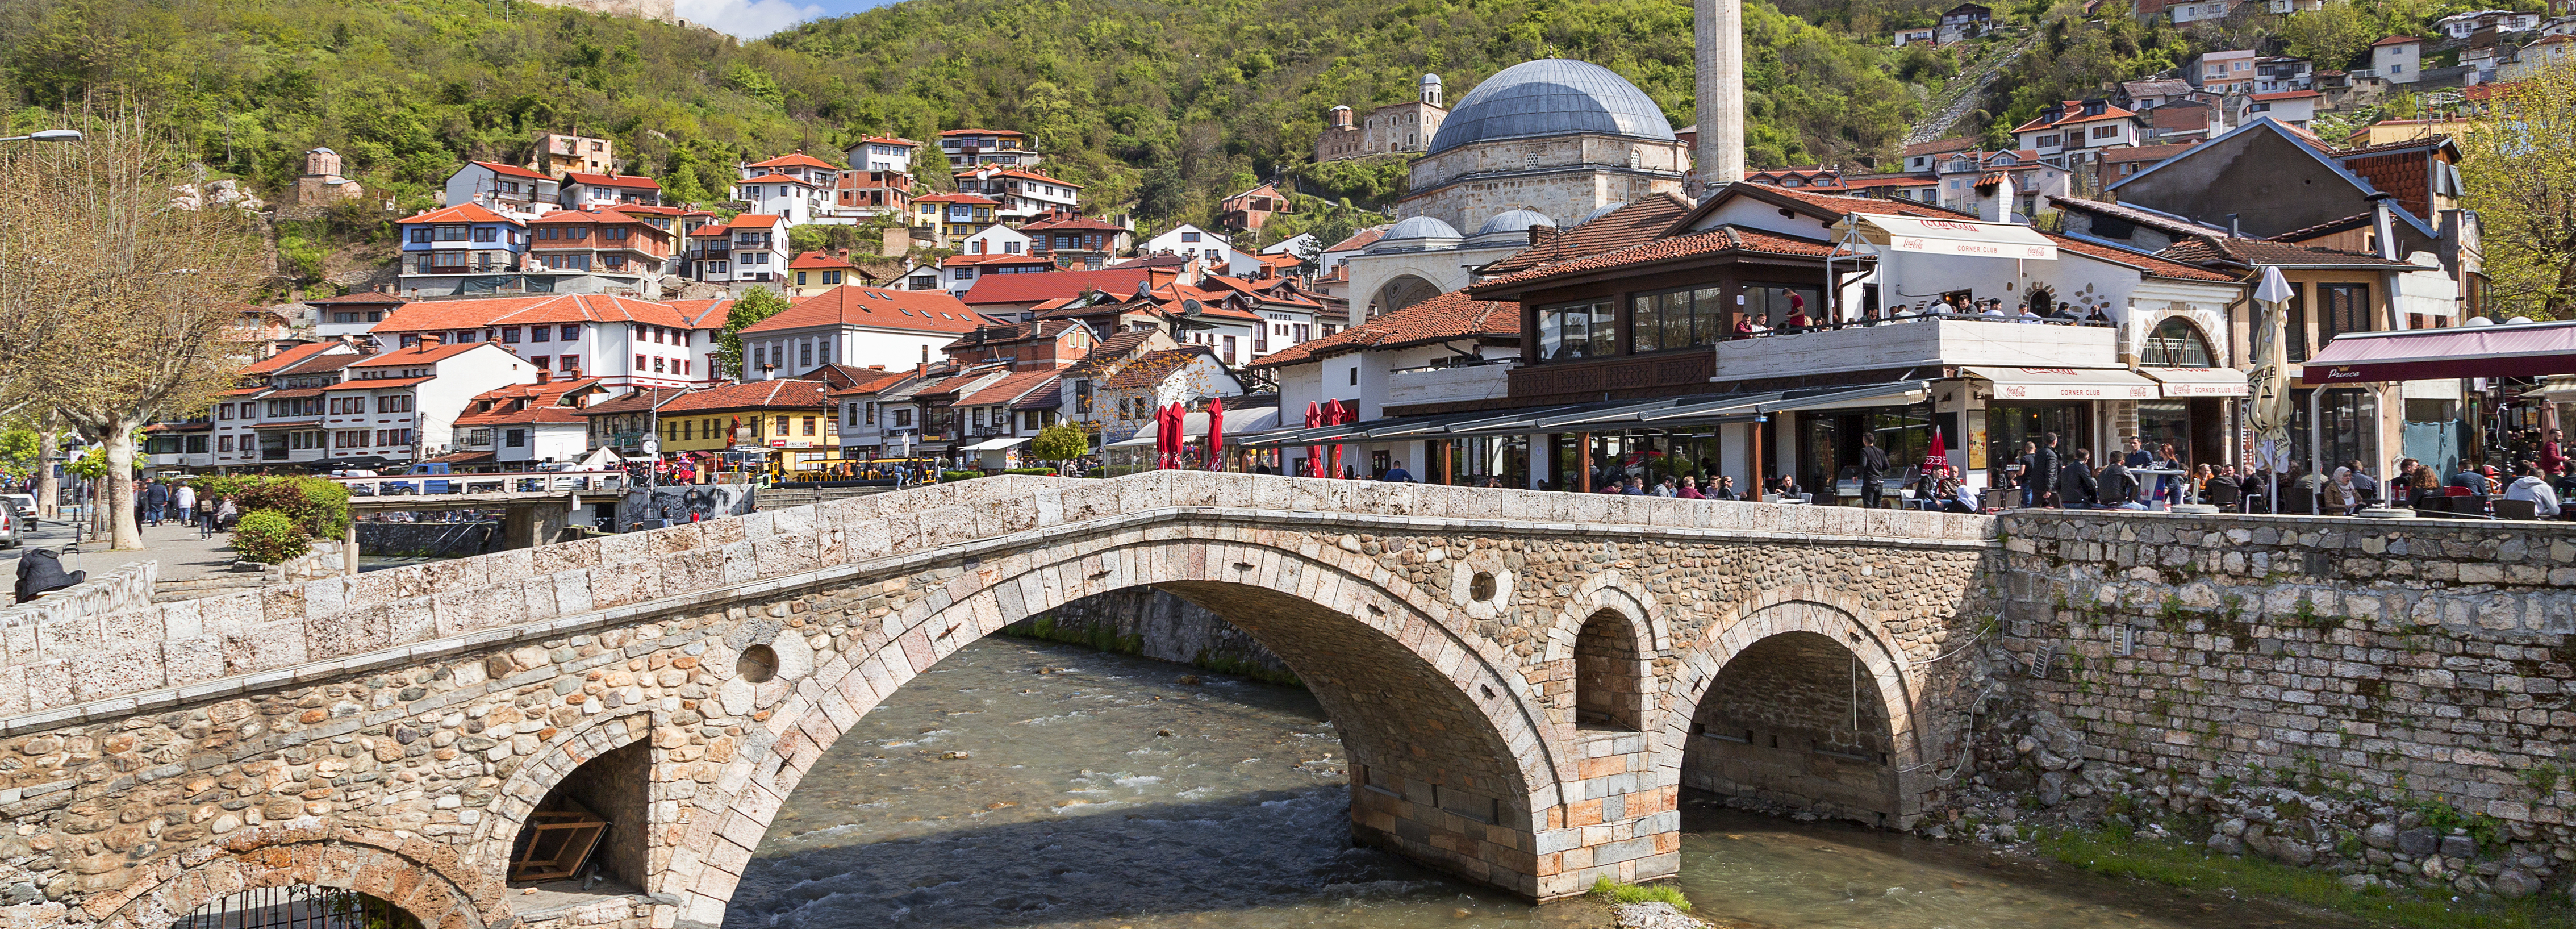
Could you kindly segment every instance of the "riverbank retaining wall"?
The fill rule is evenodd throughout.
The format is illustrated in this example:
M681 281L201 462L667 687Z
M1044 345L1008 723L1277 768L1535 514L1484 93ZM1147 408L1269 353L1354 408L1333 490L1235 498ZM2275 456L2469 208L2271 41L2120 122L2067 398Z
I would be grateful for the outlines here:
M1130 588L1080 599L1045 614L1006 627L1002 634L1077 644L1284 684L1296 683L1294 675L1280 659L1246 633L1205 608L1164 591L1148 588Z
M2057 806L2072 794L2135 797L2104 807L2199 815L2211 846L2345 872L2348 883L2447 884L2461 890L2525 896L2576 872L2576 782L2576 546L2576 525L2560 523L2100 514L2023 511L2002 516L2001 609L1991 670L2012 682L2029 733L1985 748L1972 769Z

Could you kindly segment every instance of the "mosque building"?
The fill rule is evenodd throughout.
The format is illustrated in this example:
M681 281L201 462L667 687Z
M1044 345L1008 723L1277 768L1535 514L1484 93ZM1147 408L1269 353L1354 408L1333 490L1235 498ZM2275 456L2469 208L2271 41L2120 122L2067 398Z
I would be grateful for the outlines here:
M1441 119L1422 156L1411 163L1409 194L1395 205L1398 222L1349 264L1355 316L1374 317L1469 284L1472 271L1535 241L1534 227L1569 228L1620 204L1667 193L1681 194L1691 166L1690 146L1678 138L1658 105L1632 83L1601 66L1565 59L1541 59L1512 66L1483 81Z

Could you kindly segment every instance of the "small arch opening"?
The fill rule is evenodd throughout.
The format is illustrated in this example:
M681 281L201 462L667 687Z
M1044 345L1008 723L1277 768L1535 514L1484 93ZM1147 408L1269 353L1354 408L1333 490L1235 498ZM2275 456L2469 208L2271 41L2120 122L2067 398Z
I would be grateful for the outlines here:
M643 887L648 868L646 833L651 813L651 745L641 739L595 757L572 771L537 804L514 842L508 877L513 887L534 887L547 896L541 901L522 901L522 909L537 902L557 902L554 894L627 894Z
M736 663L736 672L745 682L755 684L766 682L775 676L780 665L779 656L768 644L758 644L745 649Z
M203 904L173 924L172 929L423 929L424 925L416 916L388 901L362 892L307 884L246 889Z
M1682 786L1732 796L1748 796L1870 825L1880 825L1902 814L1893 760L1896 747L1888 708L1876 680L1852 646L1817 632L1795 631L1772 635L1748 646L1725 664L1695 707L1681 773Z
M1575 649L1575 670L1576 720L1579 726L1633 731L1642 729L1645 699L1644 662L1636 647L1636 628L1625 616L1604 609L1586 620L1577 637Z

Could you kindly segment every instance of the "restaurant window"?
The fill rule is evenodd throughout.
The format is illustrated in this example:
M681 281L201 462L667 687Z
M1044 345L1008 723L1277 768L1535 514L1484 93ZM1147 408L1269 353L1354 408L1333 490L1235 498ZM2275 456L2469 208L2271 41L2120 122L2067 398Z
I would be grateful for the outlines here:
M2195 326L2180 317L2171 317L2158 324L2147 340L2141 363L2152 367L2217 368L2209 344Z
M1606 301L1543 307L1539 311L1540 338L1539 347L1542 362L1611 355L1616 353L1615 338L1616 334L1615 305Z
M1743 289L1742 311L1760 327L1774 327L1786 323L1795 310L1804 309L1812 322L1818 322L1817 315L1821 307L1821 289L1817 287L1770 284L1746 284Z
M2308 357L2307 316L2304 298L2306 287L2294 284L2291 288L2291 297L2285 304L2284 324L2286 361L2290 363L2300 363Z
M817 434L817 417L809 416L802 418L802 434L806 436L813 436Z
M2370 287L2366 284L2317 284L2316 288L2320 311L2318 341L2320 345L2330 343L2335 336L2347 332L2366 332L2375 330L2370 307Z
M774 420L772 435L782 437L789 434L789 416L776 416Z
M1632 298L1632 351L1641 353L1713 344L1722 339L1725 328L1723 291L1715 286L1636 296Z

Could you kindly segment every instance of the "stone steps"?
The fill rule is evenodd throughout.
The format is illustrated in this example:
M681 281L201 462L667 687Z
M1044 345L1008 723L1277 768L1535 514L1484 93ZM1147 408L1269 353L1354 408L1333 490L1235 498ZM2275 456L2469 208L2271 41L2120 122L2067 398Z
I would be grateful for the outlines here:
M257 589L266 586L265 572L226 572L179 580L159 580L153 588L152 602L159 603L195 599L244 590Z

